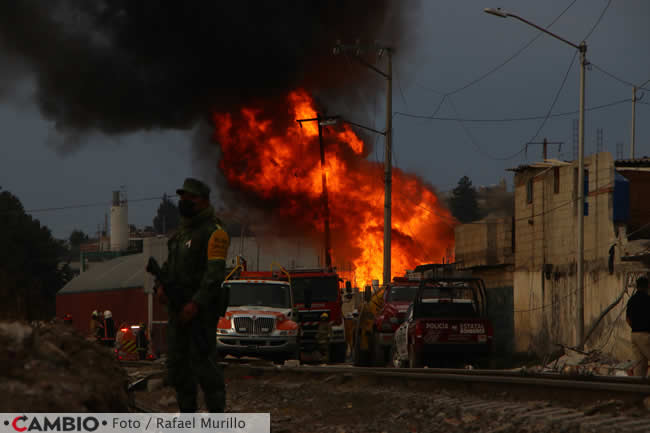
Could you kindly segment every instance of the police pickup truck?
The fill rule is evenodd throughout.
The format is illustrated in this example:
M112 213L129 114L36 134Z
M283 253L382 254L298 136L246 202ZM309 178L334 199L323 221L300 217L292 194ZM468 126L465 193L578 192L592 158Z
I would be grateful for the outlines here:
M394 341L391 350L392 366L399 367L407 366L413 368L422 367L426 365L437 366L459 366L490 361L493 348L493 328L486 316L486 293L483 281L478 278L449 278L426 279L421 282L413 302L406 311L406 319L395 332Z

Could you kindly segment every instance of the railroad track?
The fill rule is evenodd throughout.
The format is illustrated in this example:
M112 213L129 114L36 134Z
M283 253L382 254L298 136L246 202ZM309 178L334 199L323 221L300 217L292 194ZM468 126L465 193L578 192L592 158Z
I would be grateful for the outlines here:
M245 380L247 390L260 386L259 395L264 396L271 392L278 395L278 410L283 404L279 402L283 392L292 393L292 385L321 390L314 393L341 393L340 401L344 401L348 389L367 389L372 392L383 392L389 394L396 392L414 392L424 396L431 418L442 412L448 414L460 413L456 418L464 422L482 422L498 419L504 428L490 431L498 432L531 431L568 431L584 433L650 433L650 412L639 415L638 403L650 395L650 383L636 378L620 377L566 376L544 373L522 375L518 372L497 370L424 369L361 368L349 366L315 366L283 367L229 363L225 375L232 380ZM141 412L157 412L163 410L135 402L133 410ZM272 410L272 424L283 418ZM402 416L399 411L385 416ZM477 430L467 425L467 432ZM447 419L441 418L438 422L443 423Z

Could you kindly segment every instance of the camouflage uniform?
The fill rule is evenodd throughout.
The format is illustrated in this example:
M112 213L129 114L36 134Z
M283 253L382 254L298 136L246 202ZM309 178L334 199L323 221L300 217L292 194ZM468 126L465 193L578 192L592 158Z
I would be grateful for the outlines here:
M175 388L179 407L182 412L193 412L197 410L197 381L201 385L208 410L212 412L223 412L225 408L225 390L223 368L217 365L216 332L219 316L224 313L227 306L228 299L221 287L225 274L225 260L229 242L228 236L215 215L212 207L208 207L191 218L181 218L181 224L178 230L168 243L169 258L162 268L162 278L168 289L181 291L186 302L192 301L198 305L198 315L193 319L201 325L193 327L180 321L180 312L183 306L169 305L168 338L168 356L167 363L169 383ZM196 180L187 179L182 190L194 193L208 187ZM202 334L201 338L207 347L207 353L202 353L194 334L198 328Z

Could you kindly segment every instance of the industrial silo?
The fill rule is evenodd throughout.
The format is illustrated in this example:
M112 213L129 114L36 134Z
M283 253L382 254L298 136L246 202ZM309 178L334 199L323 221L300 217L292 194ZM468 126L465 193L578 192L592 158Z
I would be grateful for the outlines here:
M126 197L121 191L113 191L113 199L111 208L110 225L110 245L111 251L127 251L129 244L128 208Z

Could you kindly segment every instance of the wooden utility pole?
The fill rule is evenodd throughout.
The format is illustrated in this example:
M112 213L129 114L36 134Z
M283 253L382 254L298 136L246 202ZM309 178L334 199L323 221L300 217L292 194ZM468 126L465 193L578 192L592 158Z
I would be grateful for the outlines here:
M318 112L316 118L302 119L296 119L302 129L302 122L317 121L320 152L320 163L322 183L322 193L321 195L323 208L325 256L325 265L328 270L332 269L331 247L330 218L328 198L327 179L325 165L325 147L323 139L322 127L328 125L336 123L339 118L338 116L322 117Z

